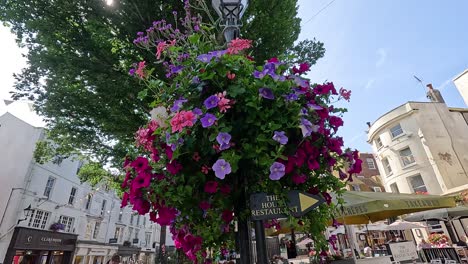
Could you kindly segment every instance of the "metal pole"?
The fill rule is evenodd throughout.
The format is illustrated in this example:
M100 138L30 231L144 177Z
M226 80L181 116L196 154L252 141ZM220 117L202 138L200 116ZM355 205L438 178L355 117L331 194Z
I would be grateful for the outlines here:
M156 259L156 263L165 264L166 262L165 254L164 254L163 250L165 251L166 233L166 229L167 229L165 225L161 225L160 236L160 245L159 249L158 256Z
M265 232L263 222L262 220L256 220L255 222L254 220L255 226L255 238L256 242L257 260L257 264L267 264L268 262L267 254L266 249L266 243Z

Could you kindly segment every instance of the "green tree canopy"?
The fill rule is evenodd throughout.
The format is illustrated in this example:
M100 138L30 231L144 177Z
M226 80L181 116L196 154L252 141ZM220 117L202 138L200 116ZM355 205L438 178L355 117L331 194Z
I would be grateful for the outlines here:
M0 20L11 27L19 45L27 48L28 66L17 76L16 90L13 96L15 99L26 98L34 101L38 112L45 117L48 124L49 138L57 144L58 153L70 153L77 150L91 154L103 161L114 157L117 162L124 156L133 140L133 134L139 126L145 124L148 118L148 102L137 99L137 94L145 88L137 81L128 75L128 66L133 62L152 58L153 54L134 47L132 43L137 31L142 31L152 24L153 20L164 18L168 21L174 21L173 11L183 11L184 1L152 0L114 0L112 5L107 5L105 0L50 1L46 0L6 0L0 2ZM243 37L253 39L255 43L254 55L257 61L268 59L268 55L294 54L305 55L303 59L313 63L324 54L323 44L314 40L294 47L300 28L300 20L297 16L297 0L258 0L250 2L242 30ZM165 78L162 69L160 73L161 78Z

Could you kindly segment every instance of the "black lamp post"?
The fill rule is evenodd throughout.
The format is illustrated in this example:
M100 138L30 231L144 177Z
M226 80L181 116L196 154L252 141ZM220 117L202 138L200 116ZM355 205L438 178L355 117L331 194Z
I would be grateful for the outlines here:
M240 33L240 26L242 26L241 19L248 5L248 0L212 0L212 5L215 10L221 19L221 24L224 28L224 36L227 42L229 42L233 39L239 37Z
M33 209L31 209L31 205L30 204L27 208L23 209L25 218L21 219L20 218L17 222L17 225L21 222L28 219L31 215L31 214L33 211Z

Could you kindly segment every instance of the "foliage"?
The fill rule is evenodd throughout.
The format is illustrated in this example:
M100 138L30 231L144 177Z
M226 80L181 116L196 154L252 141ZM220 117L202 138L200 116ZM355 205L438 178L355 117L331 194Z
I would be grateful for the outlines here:
M62 230L66 229L65 228L64 224L60 223L56 222L58 223L54 223L50 226L50 230L55 231Z
M201 23L200 18L186 15L181 21L182 26L178 28L171 27L164 21L158 21L144 33L139 34L134 43L149 51L156 50L155 59L133 63L129 73L146 85L147 89L140 93L141 98L152 98L152 120L135 133L137 152L130 152L124 164L126 174L121 187L124 191L122 206L126 206L130 203L139 214L149 213L152 220L162 225L169 225L176 247L181 249L193 261L207 258L207 249L214 249L222 253L232 246L234 226L234 220L245 220L251 213L245 209L247 195L258 191L279 195L285 204L287 190L299 190L322 196L327 202L300 219L289 218L292 225L303 225L324 253L327 243L322 234L333 215L336 206L331 203L330 192L341 193L344 185L342 181L361 171L361 162L356 151L342 150L343 140L335 134L343 122L340 116L345 110L333 107L332 103L341 98L349 100L350 92L344 89L337 91L332 83L313 84L303 76L310 70L310 64L288 65L275 57L258 66L246 51L252 46L251 41L244 39L233 40L225 50L216 44L212 26ZM160 80L154 74L156 69L165 69L168 80ZM340 179L333 175L333 170L339 170ZM342 171L345 165L348 173Z
M438 247L444 247L448 246L449 238L444 234L432 233L434 234L429 235L428 240L430 243Z
M89 153L104 163L113 157L114 164L120 163L125 154L131 146L133 132L148 120L148 100L137 100L137 95L145 88L142 84L127 75L129 63L138 60L150 60L154 54L134 48L130 41L136 32L150 26L155 18L164 18L169 22L174 23L172 11L183 11L183 1L149 0L134 1L126 0L114 1L109 7L104 0L48 1L6 0L0 2L0 20L10 26L17 37L18 44L28 49L26 56L29 65L17 76L15 99L26 98L34 100L36 109L45 117L50 129L49 138L57 144L43 158L53 155L67 155L74 152ZM283 54L295 41L299 32L299 20L296 9L297 0L252 1L245 17L242 33L249 38L255 38L260 48L256 49L257 60L263 61L267 56L266 52L275 55ZM159 79L165 80L163 71L156 69L154 75Z
M77 175L81 182L86 182L93 187L97 185L104 185L110 188L117 190L117 194L121 196L123 194L119 189L121 182L117 179L118 175L113 175L108 171L102 168L101 164L97 162L87 162L80 168Z

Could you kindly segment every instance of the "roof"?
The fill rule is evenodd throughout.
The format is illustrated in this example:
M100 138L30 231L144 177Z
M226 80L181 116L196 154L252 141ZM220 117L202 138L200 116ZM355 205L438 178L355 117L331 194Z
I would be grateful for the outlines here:
M464 75L468 73L468 69L465 69L464 71L455 77L454 77L453 81L455 81Z
M41 128L45 127L45 123L42 117L37 114L34 109L33 103L29 101L18 101L4 100L0 100L0 117L7 113L9 113L19 119L25 122L34 127Z

